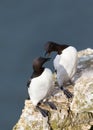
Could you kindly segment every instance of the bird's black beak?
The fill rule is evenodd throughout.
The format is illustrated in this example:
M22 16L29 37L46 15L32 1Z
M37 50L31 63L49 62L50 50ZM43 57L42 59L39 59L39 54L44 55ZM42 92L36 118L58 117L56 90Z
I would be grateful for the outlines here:
M47 51L46 51L44 55L46 58L47 53L48 55Z
M49 57L50 55L50 53L46 51L44 55L46 58L46 56Z
M43 64L51 59L52 58L43 58L42 60L42 64Z
M45 58L45 61L48 61L52 58Z

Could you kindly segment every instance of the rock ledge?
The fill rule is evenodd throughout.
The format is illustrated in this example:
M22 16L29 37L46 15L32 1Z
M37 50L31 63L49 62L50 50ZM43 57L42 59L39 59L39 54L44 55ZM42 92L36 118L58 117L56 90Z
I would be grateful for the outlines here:
M68 100L63 93L63 92L58 89L57 85L55 85L55 87L53 91L54 92L54 96L51 96L49 100L54 102L57 107L57 111L53 110L52 110L47 106L41 106L50 111L49 116L50 117L44 118L42 117L41 113L38 112L31 103L31 101L29 100L25 100L25 105L19 120L17 124L13 127L13 130L90 130L90 129L93 124L93 49L87 48L89 49L83 50L78 52L78 59L79 57L78 63L78 67L77 72L73 80L75 84L74 86L69 85L68 88L74 95L73 99ZM69 109L70 106L70 111Z

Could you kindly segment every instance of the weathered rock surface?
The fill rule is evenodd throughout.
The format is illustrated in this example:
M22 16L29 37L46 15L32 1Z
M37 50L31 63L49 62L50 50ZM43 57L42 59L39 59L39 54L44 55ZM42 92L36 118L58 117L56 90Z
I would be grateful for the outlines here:
M57 110L53 110L48 107L48 106L43 105L41 106L48 110L49 110L49 115L47 118L43 118L40 112L37 111L31 103L31 101L26 99L24 109L23 108L22 113L18 122L13 128L13 130L89 130L93 124L93 49L88 49L78 52L79 61L78 62L78 67L77 72L73 80L75 84L74 86L70 85L69 84L68 88L74 95L73 99L68 100L60 89L59 90L56 84L54 89L53 90L53 94L55 94L51 96L49 100L53 102L54 102L57 107Z

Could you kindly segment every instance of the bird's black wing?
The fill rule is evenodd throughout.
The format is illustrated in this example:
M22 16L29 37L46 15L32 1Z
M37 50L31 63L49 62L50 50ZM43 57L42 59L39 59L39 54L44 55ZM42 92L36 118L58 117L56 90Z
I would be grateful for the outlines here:
M27 82L27 86L28 88L31 82L32 78L36 77L34 72L33 72L30 78Z
M28 88L31 82L31 79L30 78L27 82L27 86Z

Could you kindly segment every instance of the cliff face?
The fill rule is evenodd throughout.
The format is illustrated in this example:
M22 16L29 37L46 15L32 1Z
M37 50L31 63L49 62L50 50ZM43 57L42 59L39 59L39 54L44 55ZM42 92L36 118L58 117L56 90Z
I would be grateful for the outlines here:
M30 100L25 100L25 105L19 120L17 124L13 127L13 130L89 130L93 124L93 50L92 49L88 49L78 52L78 59L79 57L78 63L78 67L77 72L74 78L73 77L74 84L73 86L71 85L68 86L69 91L71 91L74 95L73 99L68 100L60 89L59 90L57 84L55 84L55 88L51 91L53 91L53 95L50 97L49 101L53 101L57 107L57 110L53 110L48 107L48 106L43 105L41 106L48 110L49 110L49 116L45 118L43 117L42 117L41 113L36 110L33 105L32 105ZM55 77L54 80L56 80ZM69 108L70 106L70 110Z

